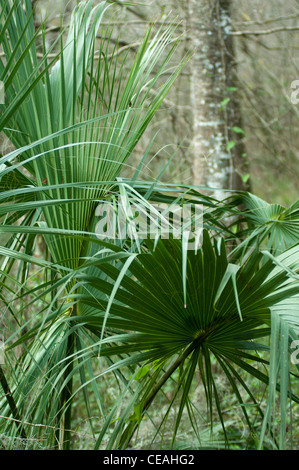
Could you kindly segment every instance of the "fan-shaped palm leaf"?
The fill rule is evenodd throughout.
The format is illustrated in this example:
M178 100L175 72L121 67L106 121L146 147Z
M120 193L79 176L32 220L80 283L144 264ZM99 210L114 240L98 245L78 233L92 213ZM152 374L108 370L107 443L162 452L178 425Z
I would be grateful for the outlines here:
M82 284L78 321L99 334L103 325L120 332L119 341L116 334L111 339L111 344L104 343L99 351L102 356L128 353L132 354L131 363L151 364L156 361L164 365L171 362L158 378L156 374L148 379L151 385L145 381L144 395L139 396L139 417L145 412L165 383L180 366L182 376L180 384L184 389L178 421L175 427L176 433L182 409L186 404L195 369L199 368L206 391L208 408L211 412L213 399L222 422L221 400L211 370L211 356L215 357L228 379L249 423L249 418L236 382L253 398L249 388L238 373L239 367L260 380L268 382L267 376L249 362L261 363L265 362L253 351L267 349L265 345L259 343L259 338L270 335L271 310L274 306L298 293L299 284L290 280L285 269L277 269L271 260L263 260L263 255L257 253L241 266L230 265L227 259L225 247L221 240L212 245L208 234L205 232L202 249L197 252L188 251L186 274L188 295L184 296L184 277L182 267L182 244L176 240L161 240L154 251L152 243L146 242L147 252L135 258L129 266L130 275L120 276L120 267L102 263L98 270L107 274L107 280L86 275L79 276ZM138 422L131 417L131 422L122 437L118 436L117 445L126 446ZM84 291L88 292L88 286L99 291L101 296L84 295ZM94 306L93 315L84 315L84 304ZM114 287L116 282L122 286L116 292ZM103 299L103 293L110 297L110 301ZM117 426L121 433L124 422ZM111 304L111 294L114 300Z

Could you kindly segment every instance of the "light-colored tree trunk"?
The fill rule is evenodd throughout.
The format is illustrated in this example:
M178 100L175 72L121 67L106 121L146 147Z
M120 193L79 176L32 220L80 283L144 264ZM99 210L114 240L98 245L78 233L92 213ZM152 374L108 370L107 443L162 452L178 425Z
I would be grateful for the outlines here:
M231 33L231 21L230 0L188 0L188 19L190 39L190 45L194 51L191 67L191 99L193 127L192 131L191 156L193 163L193 184L215 188L214 196L221 199L227 196L223 189L242 189L246 186L243 181L248 170L244 164L246 160L243 139L239 102L237 96L237 86L234 62L234 53Z

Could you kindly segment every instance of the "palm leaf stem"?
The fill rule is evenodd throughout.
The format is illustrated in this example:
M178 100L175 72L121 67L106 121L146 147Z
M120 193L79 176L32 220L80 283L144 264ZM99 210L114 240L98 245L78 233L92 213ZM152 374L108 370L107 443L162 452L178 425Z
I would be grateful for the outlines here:
M143 415L149 407L158 393L172 375L184 362L193 351L201 345L203 338L201 337L195 339L187 349L172 363L157 383L152 389L150 393L146 398L141 406L141 410L140 415ZM131 440L138 427L138 423L133 421L132 420L123 433L120 440L119 449L122 449L127 447Z
M16 404L7 381L1 365L0 366L0 382L4 392L5 396L13 417L16 422L18 422L22 423L22 420L20 415ZM21 438L23 439L27 439L27 437L23 427L18 427L18 434L19 432Z
M56 442L61 444L61 448L64 450L70 450L71 438L72 407L73 387L73 376L72 372L73 366L73 362L71 359L68 364L64 373L63 381L65 384L62 391L60 401L60 414L62 414L62 410L65 408L63 419L63 427L61 435L61 428L59 428L56 434ZM68 337L67 344L67 350L66 352L67 356L72 356L74 352L74 345L75 339L74 332L71 332ZM58 423L60 422L61 416L58 416Z

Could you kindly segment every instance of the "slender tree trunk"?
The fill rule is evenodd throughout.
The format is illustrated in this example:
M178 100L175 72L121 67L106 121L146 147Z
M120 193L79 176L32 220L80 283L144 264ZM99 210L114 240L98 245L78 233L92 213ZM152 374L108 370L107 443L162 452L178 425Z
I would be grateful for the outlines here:
M213 195L220 199L228 195L222 189L249 189L247 161L243 139L241 116L236 75L233 43L231 33L231 0L189 0L188 7L188 22L190 26L190 38L191 46L194 52L191 70L191 100L193 115L193 133L191 147L191 151L193 163L193 184L216 188Z

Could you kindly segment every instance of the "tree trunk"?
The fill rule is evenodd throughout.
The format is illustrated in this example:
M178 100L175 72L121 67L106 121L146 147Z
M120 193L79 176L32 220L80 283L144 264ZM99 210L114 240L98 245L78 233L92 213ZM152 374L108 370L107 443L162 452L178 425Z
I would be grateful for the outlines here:
M189 0L188 9L191 47L194 51L191 73L191 100L193 115L193 131L191 147L191 157L193 161L193 184L214 188L213 195L219 200L229 195L223 189L249 189L249 182L248 167L243 137L240 107L238 96L238 87L236 75L233 42L231 34L231 0Z

